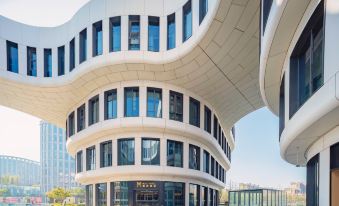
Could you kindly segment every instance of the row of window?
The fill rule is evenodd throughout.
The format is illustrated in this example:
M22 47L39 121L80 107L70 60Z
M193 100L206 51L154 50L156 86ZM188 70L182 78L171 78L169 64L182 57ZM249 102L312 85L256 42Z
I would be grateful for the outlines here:
M159 52L160 38L160 17L148 16L148 51ZM140 15L130 15L128 25L128 50L140 50ZM114 52L121 51L121 16L110 18L109 25L109 51ZM98 56L103 54L103 28L102 21L98 21L92 25L92 51L93 57ZM7 70L13 72L18 73L19 68L18 59L18 44L7 40ZM183 6L183 43L192 36L192 7L191 0L190 0ZM175 25L176 21L175 16L175 12L167 17L167 49L169 50L176 47L176 36ZM27 46L27 76L37 76L37 57L36 48ZM87 60L87 29L83 29L79 34L79 64ZM44 48L44 77L52 77L52 48ZM60 46L57 50L58 76L65 75L65 46ZM75 37L69 43L69 70L72 71L75 67ZM199 22L201 23L208 11L208 0L199 0Z
M139 87L124 87L124 117L139 117ZM147 87L147 117L162 118L162 89L159 88ZM177 121L183 122L183 107L184 109L183 101L184 97L183 94L173 91L169 91L169 119ZM76 130L78 132L86 128L86 107L83 103L77 110L77 128L75 128L75 111L70 114L66 123L66 127L67 137L74 135ZM117 89L114 89L104 92L104 118L105 120L117 118ZM227 141L224 133L219 123L218 119L214 114L214 137L218 142L228 159L231 160L231 149ZM97 95L88 100L88 126L99 122L99 95ZM190 96L189 101L189 124L200 127L200 102ZM212 135L212 112L205 104L204 109L204 130Z

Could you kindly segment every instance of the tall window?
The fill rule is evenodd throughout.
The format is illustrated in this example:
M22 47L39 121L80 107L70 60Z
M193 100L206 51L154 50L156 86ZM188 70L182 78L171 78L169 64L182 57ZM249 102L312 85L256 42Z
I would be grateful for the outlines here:
M106 206L107 204L107 184L105 183L99 183L101 184L96 184L96 206Z
M129 34L128 38L129 42L129 50L140 50L140 16L136 15L132 15L130 16L129 17Z
M312 159L308 161L307 166L307 175L306 194L306 205L309 206L319 206L319 155L317 155L312 158Z
M135 149L134 151L135 146L134 139L121 139L119 140L118 141L118 165L134 165L135 161Z
M216 160L215 162L215 172L214 177L217 178L218 178L219 172L219 164Z
M167 49L169 50L175 48L176 44L176 37L175 20L175 13L172 14L168 16L167 17Z
M148 16L148 49L149 51L158 52L159 50L159 30L159 17Z
M172 91L170 91L170 97L169 99L170 103L169 112L169 118L172 120L174 120L182 122L183 120L183 94Z
M208 206L208 188L206 187L201 186L201 205L204 206Z
M139 88L137 87L129 87L124 89L124 93L125 101L124 107L125 117L135 117L139 116Z
M142 165L160 165L160 140L158 139L153 139L143 138L142 141Z
M89 109L89 125L91 125L97 123L99 120L99 97L98 95L94 97L89 100L89 105L88 103Z
M85 29L81 31L79 35L79 63L81 63L85 61L87 57L87 29Z
M85 191L86 189L86 206L93 206L93 185L86 185Z
M93 146L91 147L86 149L86 169L87 171L91 170L95 170L96 165L95 161L96 157L95 150L95 146Z
M99 22L94 23L92 27L92 31L93 33L92 37L93 47L92 46L93 52L93 57L95 56L102 55L103 51L103 40L102 25L102 21L97 21Z
M37 76L37 59L36 48L32 47L27 47L27 75L30 76Z
M208 132L209 133L211 133L211 111L206 105L204 108L204 130Z
M44 77L52 77L52 49L44 49Z
M210 173L213 177L215 174L215 160L211 154L211 171Z
M10 41L6 41L7 51L7 71L14 72L14 73L18 73L18 66L19 68L18 61L18 44Z
M210 154L206 151L204 149L203 156L203 170L204 172L209 173L209 169L210 165L209 163L210 159Z
M85 104L84 104L78 108L77 111L77 130L78 132L84 129L85 127Z
M147 88L147 116L150 117L154 117L161 118L162 116L162 90L157 88Z
M73 38L69 43L69 70L72 71L75 67L75 39Z
M201 24L208 11L208 0L199 0L199 24Z
M213 130L213 135L216 140L218 137L218 120L216 116L214 115Z
M195 99L190 97L189 112L189 122L192 126L193 125L197 127L200 127L200 102L196 100Z
M290 58L290 96L289 100L290 104L290 117L292 117L295 113L323 84L324 78L323 58L324 54L323 50L324 44L323 18L324 6L322 1L312 15L300 37L294 49Z
M262 18L263 32L264 34L265 30L266 26L269 15L273 1L274 0L262 0Z
M168 206L184 206L185 204L185 183L173 182L166 182L164 183L164 187L165 193L164 191L165 199L165 205Z
M73 111L70 115L69 113L68 120L68 135L69 137L73 135L74 135L75 131L75 120L74 113Z
M189 206L199 206L200 204L200 186L195 184L190 184L189 187Z
M105 109L104 107L105 113L105 120L110 119L118 118L117 117L117 91L116 89L112 89L114 90L107 91L104 93L105 101Z
M112 166L112 141L107 141L100 144L100 166L101 168L106 167Z
M76 161L77 173L79 173L83 171L83 153L82 151L78 151L76 157Z
M133 200L130 201L128 197L129 197L129 191L131 191L131 182L123 181L119 181L121 182L111 182L111 205L114 206L127 206L131 204Z
M191 0L190 0L184 5L183 10L183 42L184 42L192 36L192 13Z
M189 168L191 169L200 170L200 148L198 146L192 145L190 143L189 148Z
M285 125L285 75L283 75L283 77L281 81L280 89L279 104L279 139L280 141L280 137Z
M110 35L109 42L110 46L109 48L110 52L114 52L122 50L121 49L121 18L119 15L118 17L114 17L110 18L110 22L109 37Z
M59 48L58 46L58 76L64 75L65 71L65 48L64 46L60 46Z
M170 140L168 140L167 143L167 166L179 167L183 167L183 143L181 142Z

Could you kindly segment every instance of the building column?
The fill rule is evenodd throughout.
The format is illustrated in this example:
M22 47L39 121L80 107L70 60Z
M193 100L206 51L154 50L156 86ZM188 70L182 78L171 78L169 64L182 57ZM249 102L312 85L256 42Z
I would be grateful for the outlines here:
M110 182L107 182L107 204L105 205L110 206L111 206L111 200L110 202L111 196L111 186Z
M326 149L321 152L320 151L319 162L319 205L324 206L329 206L330 204L330 148L326 148Z
M189 184L190 184L187 180L185 183L185 205L189 205Z

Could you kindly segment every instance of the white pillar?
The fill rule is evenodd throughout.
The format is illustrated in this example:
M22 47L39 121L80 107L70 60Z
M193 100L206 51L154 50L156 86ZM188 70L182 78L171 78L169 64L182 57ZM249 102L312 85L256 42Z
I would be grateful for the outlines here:
M104 109L105 103L104 96L104 92L101 92L99 95L99 122L105 121L104 120L104 115L105 117Z
M87 56L86 57L86 61L92 58L93 54L93 40L92 35L93 37L93 31L92 33L93 28L92 23L91 25L87 27L87 53L86 51Z
M185 183L185 205L189 205L189 184L190 184L187 180Z
M123 118L124 116L124 88L122 87L118 87L117 90L117 118Z
M64 57L65 63L65 68L64 66L65 70L64 72L65 74L69 73L70 69L69 64L70 60L69 56L70 54L69 49L70 51L69 47L70 49L69 45L69 41L68 40L65 44L65 53L64 51L65 59Z
M2 39L0 39L0 54L3 54L1 55L0 56L0 71L6 71L7 69L7 61L6 40Z
M140 92L139 90L140 95L139 104L139 112L140 112L139 116L142 117L146 117L147 103L147 93L146 89L147 90L146 86L140 86L139 88Z
M95 145L95 162L96 160L95 165L97 170L100 169L100 142L97 142Z
M26 46L19 44L18 45L18 65L19 65L18 69L18 73L23 75L27 75L27 51ZM2 55L5 56L7 55Z
M117 138L114 138L112 142L113 159L112 166L115 167L118 165L118 154L119 156L118 149L118 143Z
M44 49L42 48L38 48L36 49L37 53L37 76L39 77L43 77L44 75Z
M189 124L189 96L185 95L184 94L183 103L183 122Z
M111 200L110 202L111 196L111 186L110 182L105 183L107 184L107 206L111 206Z
M162 92L162 117L165 119L169 119L169 90L167 89L163 89Z
M58 76L58 48L54 47L55 48L51 48L52 52L52 77L54 77Z
M161 15L159 24L160 28L159 35L160 41L159 50L160 52L168 50L167 49L167 16L162 16Z
M319 162L319 205L324 206L329 206L330 204L330 195L329 197L330 191L330 148L326 148L326 149L321 152L320 151Z
M128 49L128 21L129 23L128 19L128 15L123 15L125 16L121 16L121 51L127 51Z
M192 0L191 9L192 7L192 35L196 33L199 27L199 0Z
M141 146L142 142L141 144L141 137L135 137L135 165L141 165L141 156L142 158Z
M189 168L188 164L189 166L189 144L187 140L186 139L183 143L183 167L184 169L188 169Z
M102 21L102 25L103 41L103 54L105 54L109 53L109 18L107 18Z
M75 37L74 43L75 57L75 66L76 68L79 64L79 55L80 57L79 52L80 52L79 45L79 33L77 33Z
M204 117L205 119L204 112L204 103L203 105L200 101L200 127L203 131L205 129L204 126Z
M176 47L179 47L180 44L181 46L183 39L182 37L183 33L182 25L183 21L182 23L183 17L183 13L182 9L179 9L175 14L176 33Z
M140 50L143 51L147 51L148 49L148 16L140 16Z
M160 165L163 166L167 166L167 139L164 137L163 136L160 140Z

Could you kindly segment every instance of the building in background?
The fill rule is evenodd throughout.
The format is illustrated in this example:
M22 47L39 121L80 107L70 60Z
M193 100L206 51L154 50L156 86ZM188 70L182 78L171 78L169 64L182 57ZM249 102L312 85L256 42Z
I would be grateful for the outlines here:
M239 190L229 191L229 206L287 206L287 196L285 192L280 190L268 189L251 189L249 190Z
M285 188L285 193L286 191L287 195L305 195L306 193L306 185L304 183L300 182L292 182L288 188Z

